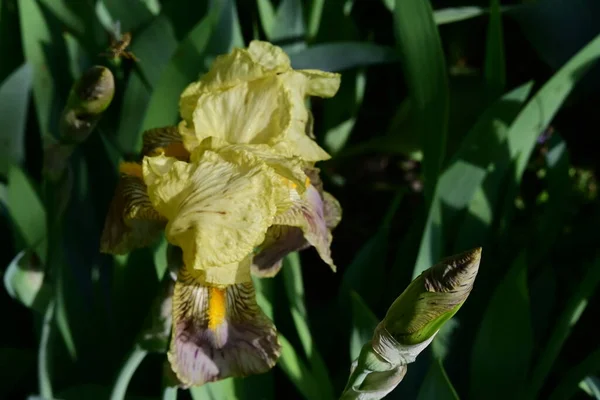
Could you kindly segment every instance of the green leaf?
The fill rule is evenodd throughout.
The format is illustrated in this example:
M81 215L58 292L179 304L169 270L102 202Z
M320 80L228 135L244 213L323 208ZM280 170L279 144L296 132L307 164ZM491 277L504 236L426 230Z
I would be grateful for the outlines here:
M514 208L513 203L524 172L538 137L552 120L565 100L576 84L595 63L600 55L600 35L598 35L578 52L558 71L543 86L531 99L517 117L511 126L507 135L508 139L508 148L511 158L514 162L514 172L509 186L504 195L505 201L502 227L507 225L512 216Z
M433 12L435 23L439 25L463 21L469 19L475 18L487 13L489 11L485 8L474 6L465 6L463 7L453 7L434 10ZM383 0L387 8L391 11L393 11L395 0ZM501 7L501 11L507 11L518 7L513 5L512 7Z
M319 384L317 380L304 363L288 340L279 333L279 340L282 346L281 355L277 365L281 368L305 399L310 400L321 398Z
M458 400L459 398L445 371L443 365L440 360L434 360L420 388L417 400Z
M509 124L513 121L529 94L532 84L525 84L508 93L489 107L465 137L459 148L440 177L424 230L413 274L414 278L442 258L442 246L445 242L445 232L451 232L455 235L454 227L469 223L457 220L459 213L470 205L470 208L477 206L481 208L472 211L473 215L477 212L488 212L488 208L481 206L480 201L487 201L481 187L494 159L504 154L505 141ZM472 236L463 239L460 235L455 248L456 253L469 247L474 247L482 244L470 242ZM468 228L461 230L467 234L471 232Z
M598 259L593 264L589 265L584 276L577 287L576 291L572 294L553 327L551 336L541 352L540 357L535 366L529 380L528 394L528 398L536 398L559 355L562 348L572 329L587 306L589 300L600 283L600 259Z
M379 322L377 317L363 300L358 293L352 291L350 292L351 298L352 313L353 325L350 340L350 359L354 360L358 358L364 344L371 340L375 329Z
M147 351L142 349L136 345L127 357L119 372L110 396L110 400L124 400L129 383L135 372L148 353Z
M171 23L165 16L160 16L155 19L137 35L132 39L131 50L140 61L136 64L142 72L147 82L153 87L160 77L162 72L176 50L178 43Z
M597 377L591 376L586 377L581 383L582 384L587 388L586 392L597 400L600 399L600 381Z
M376 234L366 243L363 246L355 256L351 264L347 267L343 277L342 284L345 290L355 290L367 304L376 305L381 299L381 292L380 287L384 284L385 278L385 271L391 226L394 217L404 196L404 192L400 191L393 199ZM342 290L339 295L344 297L349 293Z
M68 74L67 56L62 37L54 25L50 23L42 11L40 4L35 0L24 0L19 3L20 26L28 29L21 29L21 37L27 62L31 65L33 73L33 90L38 122L40 127L41 136L57 135L58 120L70 85Z
M305 353L310 365L311 370L314 374L319 386L323 398L334 398L333 389L326 366L313 340L308 323L308 316L304 301L304 288L300 260L298 253L294 252L285 257L282 271L286 292L291 309L292 318Z
M334 43L324 43L311 46L309 48L290 54L291 63L293 68L298 69L318 69L333 72L339 72L350 69L372 65L400 62L400 58L398 54L394 49L389 47L366 42L336 42Z
M198 23L181 43L158 81L152 94L142 126L142 131L157 127L175 124L178 118L179 112L178 104L180 95L187 85L197 78L204 68L205 51L210 39L213 26L217 15L214 9Z
M273 43L281 42L290 43L280 45L284 51L290 54L303 50L306 46L305 38L306 30L303 17L303 9L301 0L283 0L279 6L276 13L275 21L273 25L271 37L269 38Z
M209 383L199 387L193 387L189 390L193 400L214 400L225 399L238 400L242 398L236 395L235 382L233 378L229 378L217 382Z
M46 212L43 205L40 200L36 191L26 175L17 167L10 167L8 175L8 184L7 193L9 214L16 229L24 239L25 245L28 249L34 249L43 264L45 264L46 256Z
M0 86L0 119L2 122L2 129L0 132L0 176L6 176L11 164L19 165L24 161L25 153L25 141L24 137L27 118L27 110L32 82L32 70L29 64L23 64L6 79Z
M312 0L310 7L310 13L308 25L308 35L309 41L313 39L317 36L322 18L325 2L325 0Z
M41 396L47 399L53 399L52 376L52 351L54 339L54 310L55 308L54 301L50 301L47 305L44 315L43 323L39 341L38 358L38 383Z
M527 380L533 347L533 336L531 322L529 298L527 283L527 266L524 253L522 253L496 288L487 307L477 333L471 354L470 377L471 386L470 391L472 398L503 399L510 397L519 397Z
M121 108L121 116L117 131L116 145L122 154L137 154L141 150L142 140L141 129L146 110L152 91L146 84L138 72L135 71L130 74L125 90L123 101Z
M61 23L66 29L82 41L88 51L97 51L98 45L107 41L107 34L102 25L96 16L96 9L90 5L92 4L82 1L56 0L39 0Z
M39 264L39 260L35 255L23 250L16 255L7 268L4 274L4 285L7 292L11 297L19 301L24 305L41 313L45 311L48 303L51 299L52 293L51 286L44 282L44 275L43 266Z
M503 30L502 25L502 18L500 9L499 0L490 0L490 13L487 36L486 51L484 73L486 84L490 98L494 99L505 91L506 80L506 72L504 50Z
M431 203L438 178L445 157L449 106L448 84L446 66L440 38L434 21L430 3L422 0L397 0L394 12L394 23L397 43L401 53L401 62L404 75L417 119L418 130L422 139L423 158L422 165L424 177L424 192L427 205Z
M260 21L267 38L270 39L273 37L273 30L276 19L275 15L275 11L273 6L270 0L257 0L257 4L259 13Z
M600 363L600 347L596 347L593 351L587 353L588 355L578 364L574 366L564 373L561 380L556 384L555 389L548 398L548 400L556 400L571 399L577 390L579 382L592 372L597 371L597 368Z
M19 35L14 33L20 30L17 1L13 0L2 0L0 3L0 54L4 55L0 64L0 82L4 81L8 76L24 62L23 53L21 47L21 41Z
M153 17L152 13L145 2L138 0L123 1L119 0L100 0L114 21L119 21L121 33L128 32L132 32L146 23L148 23Z

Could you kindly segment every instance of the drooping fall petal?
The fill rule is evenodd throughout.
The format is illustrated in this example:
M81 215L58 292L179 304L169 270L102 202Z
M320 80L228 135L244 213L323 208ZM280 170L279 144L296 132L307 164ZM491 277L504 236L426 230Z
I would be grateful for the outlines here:
M266 372L274 366L280 354L280 348L275 327L262 311L256 303L254 287L251 281L222 288L205 286L195 270L185 268L180 271L175 288L173 303L173 329L171 345L168 357L172 367L184 387L195 386L229 377L239 377Z
M101 239L100 250L105 253L116 254L125 254L135 249L148 246L157 241L166 224L166 219L156 212L151 203L146 191L146 186L141 177L129 174L122 174L109 209ZM130 166L133 171L137 167Z

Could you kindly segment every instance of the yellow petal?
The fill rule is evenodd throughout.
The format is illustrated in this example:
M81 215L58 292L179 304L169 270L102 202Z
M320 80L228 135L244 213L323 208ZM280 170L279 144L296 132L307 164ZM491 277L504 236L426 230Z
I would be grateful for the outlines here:
M297 72L305 76L308 80L306 90L306 95L312 96L316 96L324 98L330 98L334 96L339 89L341 81L341 75L337 73L326 72L319 70L298 70Z
M197 105L198 100L201 94L206 92L223 90L237 85L286 71L291 69L289 58L282 49L267 42L257 41L252 41L247 49L236 48L231 53L218 56L214 61L209 71L197 82L191 84L185 89L180 98L180 115L186 121L191 121L193 112Z
M125 254L135 249L148 246L157 241L166 224L166 220L153 208L146 191L146 186L140 178L130 175L122 175L118 184L106 218L104 229L102 234L100 248L101 252L113 254Z
M188 132L182 131L184 143L189 150L193 150L197 144L207 137L212 136L222 139L231 144L247 143L252 144L271 144L282 140L290 124L290 108L286 94L279 80L275 79L263 79L243 83L224 91L204 93L199 99L193 115L194 137L189 137Z
M277 209L273 180L273 174L265 165L249 157L242 160L237 164L226 160L215 152L206 151L193 163L182 162L163 156L145 157L143 167L144 177L152 203L157 210L169 220L166 230L167 241L182 248L185 266L206 271L211 267L239 263L262 241ZM215 284L229 284L229 282L215 282Z
M196 386L230 377L242 377L266 372L274 366L280 354L280 347L274 325L264 314L257 304L252 282L218 288L204 285L197 271L185 267L180 273L175 288L173 302L173 332L168 358L174 371L184 387Z

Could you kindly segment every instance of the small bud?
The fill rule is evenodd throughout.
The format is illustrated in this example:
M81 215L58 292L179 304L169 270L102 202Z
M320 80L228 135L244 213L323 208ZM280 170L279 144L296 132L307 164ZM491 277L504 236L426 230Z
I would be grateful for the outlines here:
M115 86L113 74L108 68L101 66L93 66L86 71L72 86L67 103L62 115L60 128L61 134L61 142L68 143L81 143L86 139L94 128L102 114L110 104L114 96Z

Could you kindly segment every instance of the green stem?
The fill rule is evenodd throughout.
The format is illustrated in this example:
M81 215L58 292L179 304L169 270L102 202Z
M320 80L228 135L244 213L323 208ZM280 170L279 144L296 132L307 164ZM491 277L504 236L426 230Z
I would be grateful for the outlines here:
M51 346L53 339L53 333L54 301L51 300L48 304L45 312L41 334L38 355L38 377L41 396L46 399L53 399L53 392L51 380L50 366L51 354Z
M128 385L132 377L139 366L148 353L147 351L142 349L136 345L130 353L119 373L111 394L110 400L124 400Z
M177 387L172 387L165 386L163 389L162 396L162 400L177 400Z

